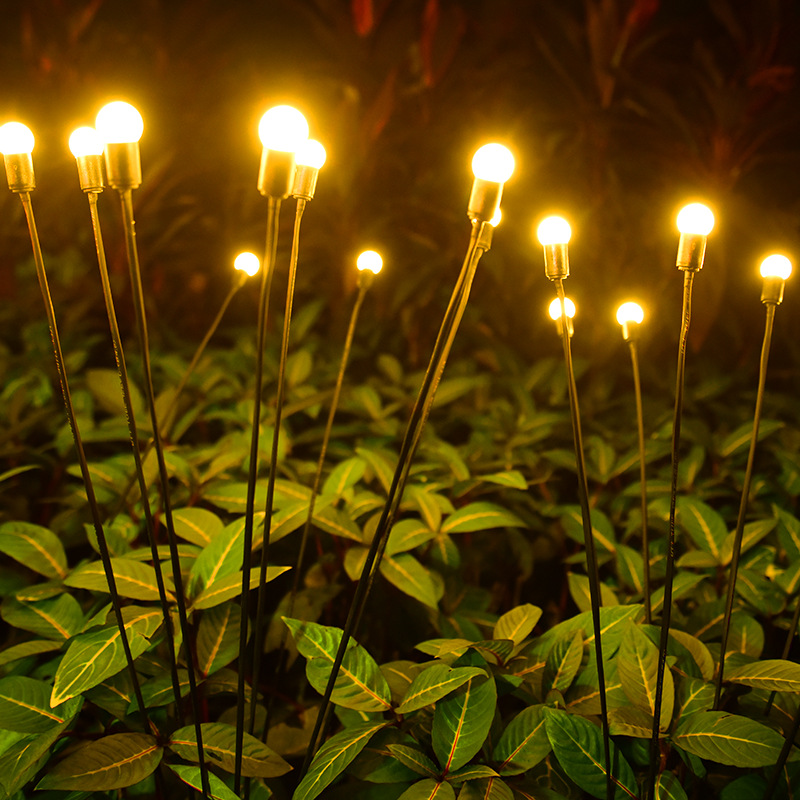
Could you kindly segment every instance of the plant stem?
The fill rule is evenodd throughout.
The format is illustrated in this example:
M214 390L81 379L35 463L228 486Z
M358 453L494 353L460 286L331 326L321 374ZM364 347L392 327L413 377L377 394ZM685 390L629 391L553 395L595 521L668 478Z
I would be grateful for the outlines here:
M763 800L771 800L773 794L780 776L793 747L795 738L800 730L800 707L796 712L790 729L786 735L785 740L774 769L771 775L763 796Z
M781 657L784 660L788 659L791 647L800 619L800 596L796 603L795 608L788 632ZM765 709L764 715L769 716L776 695L776 691L772 691L768 699Z

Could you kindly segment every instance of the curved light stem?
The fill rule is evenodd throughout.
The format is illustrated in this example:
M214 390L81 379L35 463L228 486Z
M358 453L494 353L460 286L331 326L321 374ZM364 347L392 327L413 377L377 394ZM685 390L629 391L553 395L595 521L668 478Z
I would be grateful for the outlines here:
M679 453L685 370L686 347L691 316L691 303L694 272L686 269L684 275L681 330L680 329L671 453L671 488L668 543L667 544L665 582L654 707L654 718L652 736L650 744L650 762L647 788L649 797L654 798L657 767L659 763L659 723L662 703L664 678L671 614L675 558L675 527L679 458Z
M195 657L186 610L180 560L177 547L169 489L169 481L157 416L150 358L149 342L140 267L136 242L132 195L132 189L121 189L119 193L120 198L137 328L144 369L144 384L153 432L168 540L181 634L185 646L190 695L192 705L203 796L208 800L210 793L207 767L204 755L201 724L201 712L197 687Z
M598 565L589 505L584 451L577 393L571 350L571 342L565 305L565 294L562 279L556 278L555 283L558 298L561 306L560 329L567 375L570 407L577 470L579 502L581 508L594 635L605 758L607 798L611 800L614 792L610 746L610 739L601 635L601 622L600 618L601 596Z
M743 483L733 545L724 618L723 623L719 667L715 684L714 710L719 708L721 697L726 653L743 537L743 532L748 504L764 396L769 354L776 307L775 303L767 303L766 308L766 321L760 361L759 378L754 415L753 427Z

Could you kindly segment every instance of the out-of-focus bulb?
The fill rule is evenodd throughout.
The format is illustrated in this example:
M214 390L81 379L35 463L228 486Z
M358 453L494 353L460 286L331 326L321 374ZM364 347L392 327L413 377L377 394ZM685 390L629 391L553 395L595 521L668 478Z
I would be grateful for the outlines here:
M299 166L306 166L315 169L320 169L324 164L326 160L326 152L324 146L318 141L311 139L307 139L301 143L296 154L296 164Z
M548 307L549 314L552 320L556 321L561 318L561 303L559 298L555 298ZM575 316L576 308L574 302L568 298L564 298L564 307L567 318L571 319Z
M368 270L377 275L382 269L383 261L379 253L373 250L368 250L363 252L358 256L356 264L358 270L361 271Z
M623 325L632 322L637 324L641 324L644 318L644 312L641 306L634 302L624 302L618 309L616 313L616 317L618 324Z
M260 139L264 148L286 152L296 152L309 135L309 126L303 114L292 106L282 105L269 109L261 118L258 129Z
M5 155L30 154L33 150L35 141L33 133L28 127L21 123L17 122L8 122L0 127L0 151Z
M114 101L101 108L96 117L95 124L98 135L105 144L118 143L134 143L139 141L143 133L144 125L142 116L134 106L124 101Z
M569 243L571 236L571 229L569 224L564 218L556 216L551 216L543 220L539 225L537 229L537 236L540 242L544 246Z
M484 180L497 183L503 183L509 179L513 173L515 165L514 157L509 149L500 144L490 143L479 148L474 155L472 161L472 169L475 177Z
M257 274L260 268L260 258L251 252L242 252L234 259L234 268L239 271L241 271L252 277Z
M104 146L100 137L95 129L87 126L76 128L71 135L69 139L69 149L76 158L87 156L99 156L103 154Z
M791 275L792 269L792 264L789 258L783 255L777 254L773 254L766 257L762 262L760 266L760 273L763 278L769 278L774 277L786 280Z
M682 208L677 217L677 226L679 231L684 234L692 234L706 236L710 233L714 226L715 220L712 211L706 206L700 203L693 203Z
M502 220L502 212L499 208L495 215L490 221L490 225L495 228L499 225Z

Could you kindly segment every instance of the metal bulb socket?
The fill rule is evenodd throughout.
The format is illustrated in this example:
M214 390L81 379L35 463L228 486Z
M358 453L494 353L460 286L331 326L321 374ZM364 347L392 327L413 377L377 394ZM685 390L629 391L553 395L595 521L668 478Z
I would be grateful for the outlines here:
M545 274L549 280L566 279L569 275L569 265L568 248L567 243L557 243L553 244L543 245L545 266Z
M477 243L477 247L485 252L491 248L494 232L494 226L489 223L479 223L477 222L473 224L481 225L479 236Z
M570 339L574 336L574 326L573 319L567 316L566 322L567 334ZM555 325L557 334L561 337L562 335L562 322L560 317L559 319L555 320Z
M34 189L36 185L31 153L18 153L16 154L6 154L4 157L7 179L9 188L12 192L19 193L28 192Z
M292 196L298 199L302 199L309 201L313 199L315 193L319 172L319 168L298 164L294 176L292 191Z
M103 170L103 159L102 155L84 155L76 157L77 166L80 185L82 190L87 193L92 192L98 193L102 191L105 185Z
M469 218L481 222L489 222L494 219L499 209L502 196L503 184L475 177L469 200L467 213Z
M362 269L364 270L359 270L357 284L359 289L369 289L372 285L376 276L376 275L371 269Z
M125 142L123 143L106 143L105 148L105 160L107 181L109 186L117 190L128 190L138 188L142 182L142 174L140 152L138 142Z
M681 233L679 241L676 265L679 269L696 272L702 268L706 246L707 236L702 234L690 233Z
M627 320L621 324L622 335L625 342L633 342L638 341L639 336L640 324L633 320Z
M763 282L761 298L761 303L768 304L778 305L782 303L784 294L785 283L785 279L778 276L770 276L763 278Z
M295 175L295 153L263 148L260 165L258 180L258 190L263 196L278 199L286 199L292 192Z

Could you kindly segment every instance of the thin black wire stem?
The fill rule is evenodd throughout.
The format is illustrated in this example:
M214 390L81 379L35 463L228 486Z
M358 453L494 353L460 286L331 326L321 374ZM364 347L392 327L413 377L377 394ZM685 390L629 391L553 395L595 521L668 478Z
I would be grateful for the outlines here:
M410 461L419 423L422 417L425 402L433 384L436 371L447 339L454 325L457 327L459 303L469 274L474 272L473 262L484 252L478 248L480 237L488 223L474 222L467 253L452 294L435 342L433 353L427 368L402 441L398 462L375 534L367 554L348 614L340 644L337 651L299 778L301 780L308 770L315 753L324 726L327 721L331 695L350 638L353 634L367 598L373 564L377 570L378 553L382 553L390 530L388 523L394 507L399 505L398 492L402 493L403 473L407 474L406 462Z
M727 646L743 537L743 532L748 504L764 396L771 341L776 307L775 303L767 303L765 328L760 361L759 378L754 415L753 427L743 483L733 545L725 610L723 622L719 668L715 684L714 710L718 709L721 699L726 650Z
M652 620L652 613L650 591L650 559L647 507L645 435L644 430L643 408L637 342L631 338L629 345L632 367L637 418L641 495L642 543L645 621L649 625Z
M143 471L139 440L131 397L126 363L110 283L98 211L98 192L88 192L87 196L95 241L101 282L125 410L127 423L135 466L135 474L138 480L145 520L145 528L150 547L165 627L172 682L176 705L177 718L181 727L185 724L177 668L177 660L174 646L173 629L154 530L154 523L150 507L148 490Z
M194 649L191 645L191 634L186 611L182 576L173 521L167 469L158 424L150 358L149 341L140 268L136 240L132 195L132 189L121 189L119 193L122 212L134 306L144 371L144 383L152 428L162 495L162 501L170 553L181 634L186 650L187 670L197 745L203 797L208 800L210 793L208 774L203 747L201 723L201 712L196 680L196 669Z
M790 754L793 747L795 738L800 730L800 707L795 714L790 731L786 735L785 740L777 761L773 772L765 789L763 800L771 800L773 794L784 766Z
M25 212L39 284L45 308L63 401L78 457L99 549L124 652L138 707L144 721L154 734L159 732L147 714L124 623L118 591L99 509L71 397L54 309L29 192L20 192L19 196Z
M278 450L280 430L285 393L285 376L289 345L294 293L299 252L299 239L302 217L307 201L302 198L297 198L286 295L276 394L275 418L272 438L262 543L262 548L257 597L256 620L253 633L253 666L251 682L251 699L248 731L252 736L255 724L256 701L260 678L265 635L266 598L267 594L266 583L271 527L273 511L275 482L278 468Z
M252 551L256 481L258 469L258 451L263 383L263 359L266 337L267 311L275 260L281 199L268 197L265 252L262 268L257 323L257 336L253 410L243 544L242 586L241 598L240 639L239 644L235 756L234 793L238 795L240 791L244 733L245 669L248 626L248 608Z
M681 326L679 342L671 452L671 485L669 530L666 555L666 566L661 631L659 648L653 728L650 746L650 761L647 786L649 798L655 797L655 784L657 768L659 761L659 724L663 693L663 686L670 624L675 560L675 527L679 458L679 454L685 371L686 348L691 316L691 305L694 274L693 270L684 270L684 277Z
M800 597L798 597L793 616L791 621L781 657L784 660L788 659L791 647L800 619ZM764 715L769 716L776 695L776 691L772 691L768 699L765 709Z
M571 338L568 331L568 319L565 307L565 293L562 279L558 278L554 282L561 308L560 329L567 375L570 407L577 471L579 500L581 508L586 554L597 668L605 758L607 799L611 800L614 793L612 774L609 728L600 621L601 594L598 565L588 497L588 490L578 398L571 351Z
M316 500L319 490L333 424L338 405L344 378L360 310L369 287L367 282L362 282L359 288L357 297L352 310L341 359L332 397L319 457L309 500L309 507L301 538L286 615L292 617L300 583L302 565L305 557ZM288 629L283 626L278 652L278 663L276 667L274 685L268 703L262 738L265 742L268 734L268 726L275 698L279 693L285 675L286 655L286 643L288 636Z

